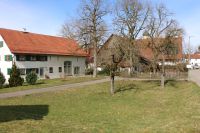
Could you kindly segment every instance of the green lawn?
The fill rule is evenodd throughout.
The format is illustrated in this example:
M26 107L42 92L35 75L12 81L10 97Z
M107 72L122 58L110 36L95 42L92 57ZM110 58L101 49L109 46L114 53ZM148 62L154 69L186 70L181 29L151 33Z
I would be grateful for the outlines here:
M43 88L47 87L51 87L54 86L67 84L78 83L88 81L102 79L106 77L100 76L99 76L95 78L87 76L85 77L69 77L62 79L52 79L38 80L36 85L27 85L25 82L23 86L16 87L6 88L0 89L0 93L11 92L22 90L35 89Z
M168 82L165 89L163 91L159 86L159 82L153 81L119 81L117 85L118 92L113 96L109 96L109 83L104 83L77 89L72 89L64 91L46 93L42 94L38 94L15 98L0 100L0 132L11 133L11 132L18 133L32 133L36 132L47 133L73 132L78 133L111 133L109 132L118 133L156 133L154 132L163 133L178 133L182 132L187 133L200 133L200 88L193 83L182 81L177 82L173 81Z

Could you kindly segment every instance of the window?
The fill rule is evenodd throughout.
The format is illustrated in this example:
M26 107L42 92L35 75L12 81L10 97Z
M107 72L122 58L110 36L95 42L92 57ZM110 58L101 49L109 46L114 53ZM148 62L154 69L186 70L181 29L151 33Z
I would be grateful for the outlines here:
M37 75L39 73L39 69L37 68L30 68L26 69L26 74L29 74L31 72L35 72Z
M74 66L74 74L77 75L80 73L80 67L76 66L75 68Z
M37 61L37 60L36 56L30 56L30 61Z
M29 55L16 55L16 60L19 61L47 61L47 56L37 55L39 56Z
M62 67L60 67L58 68L60 73L62 72Z
M24 55L17 55L16 57L17 61L26 61L26 56Z
M53 67L49 67L49 73L53 73Z
M11 68L8 68L7 71L7 75L10 75L11 73Z
M12 55L5 55L5 61L12 61L13 59Z
M20 75L26 75L25 71L27 70L24 69L19 69L20 73Z
M37 61L47 61L47 56L37 56Z
M3 47L3 41L0 41L0 48Z

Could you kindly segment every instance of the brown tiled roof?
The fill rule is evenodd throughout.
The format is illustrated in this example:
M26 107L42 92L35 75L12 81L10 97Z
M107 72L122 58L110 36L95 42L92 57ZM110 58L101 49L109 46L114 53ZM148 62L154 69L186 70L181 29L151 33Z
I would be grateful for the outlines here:
M140 47L140 55L145 58L150 60L153 59L153 52L148 46L148 45L150 41L149 39L140 39L136 41L138 42L137 43ZM175 45L177 45L178 50L178 54L176 55L176 59L182 59L183 57L183 55L182 50L183 52L182 45L182 37L178 37L173 39ZM164 57L167 59L171 59L174 57L166 56L168 57ZM162 42L162 39L157 39L158 41L161 40ZM160 58L161 60L161 57L157 57Z
M139 52L140 56L146 59L151 60L153 59L153 54L152 50L148 47L148 44L149 40L147 39L139 39L137 40L137 44L139 47ZM177 59L181 59L183 58L182 49L182 37L179 37L174 39L175 42L178 46L178 53L176 57ZM101 48L99 52L102 52L100 51L109 47L110 40L113 38L113 39L117 39L122 40L120 39L126 40L122 37L117 35L112 34L109 38L105 43L102 48ZM166 59L170 59L170 57L166 57Z
M200 54L191 54L190 57L192 59L200 59Z
M8 46L12 53L29 54L29 53L34 54L42 54L57 55L61 55L80 56L87 56L87 53L80 48L79 47L76 41L72 40L73 39L68 39L60 37L51 36L32 33L19 31L14 30L4 29L0 28L0 34L3 38Z

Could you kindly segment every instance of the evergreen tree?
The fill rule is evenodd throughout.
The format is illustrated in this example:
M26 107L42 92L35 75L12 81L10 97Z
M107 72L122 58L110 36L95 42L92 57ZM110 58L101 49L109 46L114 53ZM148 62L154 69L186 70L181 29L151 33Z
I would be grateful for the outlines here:
M20 77L20 72L17 68L16 64L14 63L13 65L10 73L9 84L10 87L22 86L24 81L24 79Z
M5 78L3 74L3 73L0 72L0 88L2 88L4 84L6 79Z

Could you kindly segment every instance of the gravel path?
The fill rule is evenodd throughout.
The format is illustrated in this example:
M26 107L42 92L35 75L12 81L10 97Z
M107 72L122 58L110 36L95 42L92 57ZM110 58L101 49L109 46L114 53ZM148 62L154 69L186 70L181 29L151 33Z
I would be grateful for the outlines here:
M195 82L196 84L200 86L200 70L199 69L195 70L189 70L188 76L189 74L188 79L189 80Z
M57 91L63 90L71 88L76 88L88 85L96 84L106 82L110 81L109 80L107 77L106 79L96 80L84 82L71 84L63 85L56 86L44 88L38 89L33 89L20 91L14 92L4 93L0 94L0 99L2 99L14 97L23 96L33 94L48 92Z

